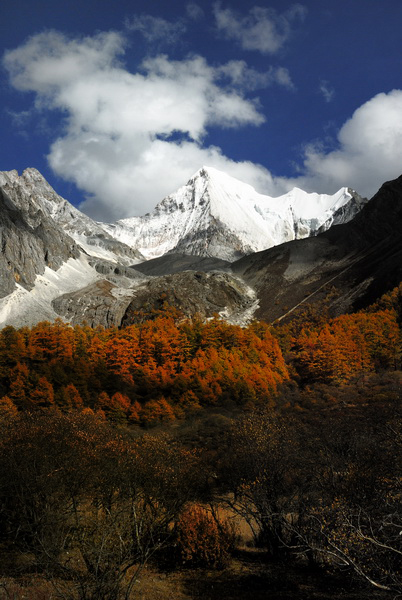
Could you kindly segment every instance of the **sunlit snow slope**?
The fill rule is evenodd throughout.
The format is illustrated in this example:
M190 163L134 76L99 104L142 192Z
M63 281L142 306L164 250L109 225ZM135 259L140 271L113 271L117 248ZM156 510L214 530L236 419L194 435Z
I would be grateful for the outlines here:
M296 188L281 197L273 198L257 193L253 187L211 167L203 167L181 188L161 201L153 212L141 217L125 219L104 227L109 234L124 243L135 248L148 259L158 257L170 251L217 257L227 260L232 260L249 253L262 250L285 242L314 235L327 229L332 225L350 220L361 209L362 199L349 188L343 188L333 195L308 193Z

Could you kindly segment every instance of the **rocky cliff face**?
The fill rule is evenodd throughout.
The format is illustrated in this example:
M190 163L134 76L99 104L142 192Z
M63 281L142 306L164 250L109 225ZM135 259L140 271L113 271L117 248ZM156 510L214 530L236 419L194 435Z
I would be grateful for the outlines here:
M61 315L71 322L87 321L93 324L113 325L119 323L130 298L124 303L128 288L144 277L127 266L139 260L139 254L133 249L112 238L96 223L76 209L54 191L39 172L34 169L27 169L20 177L16 171L0 172L0 240L1 244L0 265L0 300L0 325L11 324L16 326L29 325L41 320L52 320Z
M38 201L35 194L31 191L33 187L28 180L25 185L21 185L16 170L9 173L0 173L0 238L2 251L0 257L0 297L4 297L15 289L16 282L27 289L31 289L38 274L43 274L46 267L56 270L71 257L75 258L79 257L79 250L72 238L62 231Z
M122 320L122 326L126 326L144 318L163 308L166 304L178 308L187 318L197 315L202 319L207 319L219 314L229 322L242 325L247 323L251 318L258 305L257 297L254 291L239 278L228 273L216 272L207 273L198 271L187 271L178 273L153 278L136 288Z
M111 327L120 326L123 317L132 298L133 293L132 289L123 289L107 280L101 279L76 291L61 295L53 300L52 305L56 313L72 324L81 324L84 322L90 326L95 327L100 324L105 327Z
M135 249L128 246L110 236L105 230L102 225L94 221L74 207L66 200L57 194L40 173L36 169L30 168L24 171L20 177L16 171L0 172L0 188L12 202L14 207L19 211L30 226L35 229L42 223L53 231L58 231L63 241L67 241L71 245L75 243L77 254L77 247L89 255L125 265L130 265L144 258ZM66 259L65 253L60 253L60 258L54 265L57 269Z

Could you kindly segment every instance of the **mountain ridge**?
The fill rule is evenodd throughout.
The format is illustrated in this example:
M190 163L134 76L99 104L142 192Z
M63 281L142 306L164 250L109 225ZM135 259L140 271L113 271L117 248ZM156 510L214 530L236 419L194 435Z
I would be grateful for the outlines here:
M260 305L255 317L271 321L293 316L295 309L330 296L329 308L334 315L366 307L384 293L397 286L402 280L402 243L400 232L402 225L402 175L396 179L383 184L380 189L355 217L352 221L333 227L317 236L284 244L241 259L232 264L232 270L255 290L260 299ZM269 298L261 292L267 288L271 291Z
M7 193L14 206L22 212L28 220L28 224L35 228L37 218L41 216L50 219L60 227L64 234L73 239L76 245L91 256L102 258L128 265L143 258L140 254L108 235L100 223L96 222L73 206L70 202L56 193L40 172L33 168L28 168L19 176L17 171L0 172L0 188Z
M287 311L282 307L281 290L290 290L292 281L299 287L282 306L300 299L301 289L305 295L318 293L307 282L314 279L320 284L326 280L319 267L328 270L328 279L335 276L330 266L337 242L331 243L331 232L348 225L333 225L365 212L367 201L345 187L333 195L308 194L296 188L286 195L273 200L258 193L251 187L211 168L200 170L177 192L163 199L151 214L134 218L135 223L141 222L145 233L156 248L167 250L160 258L144 261L143 249L126 243L133 239L131 230L127 240L115 235L116 225L94 222L55 192L38 171L27 168L20 177L16 171L0 174L2 213L2 254L0 260L0 325L29 325L41 320L53 320L58 317L74 324L86 322L90 325L119 326L147 306L151 312L162 307L166 299L191 317L194 311L206 319L218 313L228 321L245 324L254 316L271 321ZM273 248L256 253L246 244L248 236L257 232L264 243L279 242ZM269 225L273 236L267 237L255 224ZM154 214L163 216L167 229L160 228L161 220L151 225ZM167 249L166 231L177 230ZM301 236L313 233L313 237L294 241L299 227ZM292 235L292 240L282 244L281 239ZM238 228L235 232L226 226L228 222ZM178 224L178 214L182 214L182 222ZM279 310L271 310L275 302ZM377 214L369 219L380 219ZM376 226L367 224L367 230ZM247 210L251 215L247 222Z
M271 247L290 240L314 235L336 224L351 219L361 208L367 200L348 188L342 188L334 195L307 193L296 188L278 198L274 198L258 193L253 187L211 167L202 167L176 192L165 197L152 212L140 217L134 217L118 221L114 224L106 224L105 229L114 237L129 245L136 246L147 259L157 258L169 252L214 257L229 261L235 260L244 255Z

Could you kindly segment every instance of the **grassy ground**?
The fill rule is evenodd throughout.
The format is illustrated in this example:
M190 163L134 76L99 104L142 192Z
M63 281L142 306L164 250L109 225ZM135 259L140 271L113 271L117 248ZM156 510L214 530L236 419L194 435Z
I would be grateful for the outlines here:
M163 573L149 568L143 572L134 597L143 600L343 600L384 600L390 596L383 593L378 593L346 578L332 577L319 572L314 573L305 569L291 568L284 564L270 564L265 561L263 553L245 548L237 553L225 570L189 569Z
M286 564L266 562L263 552L248 548L244 548L238 551L224 570L205 569L182 569L162 571L151 565L143 570L132 593L132 600L385 600L391 597L387 594L378 592L346 577L331 576L305 569L292 567ZM0 600L55 600L59 598L51 584L39 579L33 581L8 579L0 581Z
M151 569L145 570L131 596L132 600L330 600L384 600L390 596L366 588L350 587L348 582L293 572L289 575L284 569L279 569L276 574L257 568L245 567L242 561L234 561L231 567L221 572L200 571L179 571L169 574L160 573ZM6 588L0 591L0 600L56 600L61 597L56 595L51 586L37 581L34 586L9 582Z

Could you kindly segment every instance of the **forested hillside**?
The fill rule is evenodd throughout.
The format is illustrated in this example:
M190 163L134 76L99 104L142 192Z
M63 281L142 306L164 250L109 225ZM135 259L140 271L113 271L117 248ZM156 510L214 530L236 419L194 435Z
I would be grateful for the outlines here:
M0 330L0 531L0 598L63 598L87 600L135 599L138 574L148 562L166 569L226 569L239 544L235 523L246 523L266 565L280 564L343 578L351 590L389 595L402 594L401 427L401 288L396 288L367 310L330 319L325 304L318 305L284 323L272 326L257 321L242 329L216 318L206 322L185 319L171 307L138 319L138 323L119 330L43 322L31 328ZM289 598L299 598L297 589L290 592L284 579Z
M78 326L72 327L60 321L55 323L43 322L30 329L7 327L0 331L0 390L2 406L12 412L55 407L65 412L71 410L91 410L113 422L149 425L182 418L208 407L224 407L250 410L254 408L281 408L286 386L290 381L302 388L317 383L341 385L367 374L400 369L400 328L396 301L399 291L395 290L369 310L332 319L327 318L324 306L317 307L285 325L274 328L261 322L254 322L246 328L229 324L217 318L204 323L199 319L185 320L175 311L168 308L139 323L119 330Z

